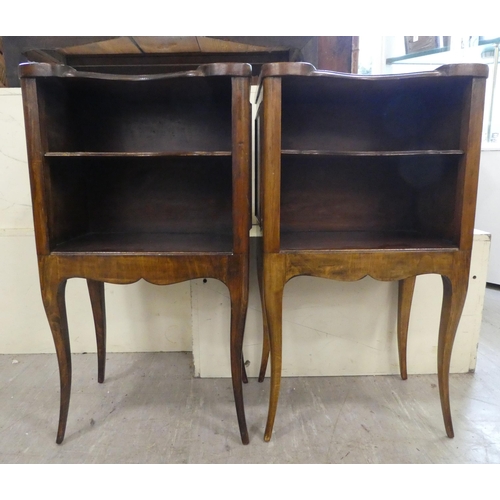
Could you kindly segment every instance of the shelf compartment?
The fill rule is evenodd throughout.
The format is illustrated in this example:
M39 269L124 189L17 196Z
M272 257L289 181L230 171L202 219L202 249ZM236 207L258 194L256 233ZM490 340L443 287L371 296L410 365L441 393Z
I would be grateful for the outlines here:
M448 80L443 78L388 80L375 81L370 79L320 78L305 78L297 75L282 79L282 150L376 151L460 150L461 110L466 99L469 82L465 79Z
M137 81L78 78L40 78L38 92L44 111L42 117L48 152L152 152L175 151L232 151L232 126L231 79L214 77L194 78L190 76L166 79Z
M348 236L346 242L356 235L353 241L354 248L359 248L366 234L370 245L370 234L382 235L382 242L373 244L370 248L394 247L398 243L392 239L401 240L401 248L434 248L434 242L441 242L445 247L456 246L459 240L454 210L457 194L456 190L461 155L375 156L322 156L282 155L281 169L280 228L282 249L301 249L297 246L301 240L305 249L326 249L330 239L335 248L348 248L348 243L343 242L341 235Z
M77 251L80 242L82 252L94 248L109 251L119 250L117 245L120 241L132 248L127 242L137 237L142 251L178 251L182 242L196 246L183 249L189 252L200 248L199 239L219 238L223 234L224 247L216 243L214 251L232 252L232 160L231 156L213 157L124 157L52 157L47 159L51 184L49 210L50 226L50 251ZM195 236L177 238L177 234ZM168 246L161 250L162 241ZM208 249L212 244L203 243Z

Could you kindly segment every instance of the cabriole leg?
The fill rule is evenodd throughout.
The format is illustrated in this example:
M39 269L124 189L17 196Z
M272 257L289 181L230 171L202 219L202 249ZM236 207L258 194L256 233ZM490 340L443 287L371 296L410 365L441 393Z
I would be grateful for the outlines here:
M71 388L71 380L72 374L70 345L68 327L65 303L65 296L66 280L61 281L52 277L46 277L41 279L41 290L43 302L53 337L58 361L60 378L60 412L56 443L59 444L64 440L69 407Z
M87 283L93 315L95 327L97 348L98 368L98 382L103 383L105 376L106 348L106 328L105 305L105 296L104 283L102 282L87 279Z
M233 389L237 416L242 443L249 444L249 439L245 416L243 396L243 378L247 378L244 372L242 348L248 301L248 278L247 273L243 272L237 278L233 278L228 284L230 294L231 310L231 330L230 334L231 368Z
M270 344L268 322L267 318L263 285L263 262L261 253L259 252L257 259L257 274L261 303L263 323L263 343L260 368L258 380L260 382L264 382L270 351Z
M407 345L408 331L411 307L416 279L416 275L399 281L398 306L397 329L398 350L400 367L400 373L403 380L407 380Z
M267 318L270 343L271 371L270 394L268 417L264 437L264 439L267 443L271 438L276 414L280 390L282 363L282 320L283 292L285 283L284 262L280 255L264 255L264 262L263 284L265 307L265 315Z
M440 325L438 345L438 379L441 403L445 427L448 437L453 438L454 434L451 415L449 389L449 374L452 349L455 336L461 316L466 298L468 283L468 273L462 276L451 278L442 275L443 285L443 300Z

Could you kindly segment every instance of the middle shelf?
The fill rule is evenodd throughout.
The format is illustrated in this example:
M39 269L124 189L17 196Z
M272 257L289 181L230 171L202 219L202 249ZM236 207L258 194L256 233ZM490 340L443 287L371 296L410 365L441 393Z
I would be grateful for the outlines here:
M296 155L303 156L348 157L380 157L385 157L389 156L400 157L430 156L443 155L453 155L458 156L463 155L463 151L454 149L450 150L405 150L401 151L397 150L325 150L321 149L315 150L285 149L281 151L281 155L288 155L292 156Z
M417 249L456 248L461 237L456 219L458 211L458 188L465 157L463 153L455 150L434 152L426 151L395 152L391 151L336 154L330 155L323 151L313 154L289 154L287 149L281 156L280 167L279 215L280 247L282 251L318 250L381 249Z
M233 232L233 194L232 155L212 156L137 156L133 155L113 156L47 156L45 160L51 188L46 194L49 198L49 242L51 251L118 251L122 244L124 251L152 252L185 250L189 252L199 250L231 253Z
M94 158L135 158L156 157L160 158L205 157L231 156L232 152L225 150L223 151L154 151L137 151L133 152L113 151L106 152L92 151L61 151L44 153L46 158L77 158L81 157Z

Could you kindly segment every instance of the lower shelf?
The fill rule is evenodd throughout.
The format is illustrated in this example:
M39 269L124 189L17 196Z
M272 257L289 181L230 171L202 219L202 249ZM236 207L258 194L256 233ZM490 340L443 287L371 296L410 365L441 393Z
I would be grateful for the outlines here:
M427 249L434 250L445 249L449 250L458 249L457 245L450 241L442 238L423 236L415 232L401 231L390 232L386 231L341 231L303 232L281 232L281 251L316 251L339 250L409 250L414 249L423 250Z
M181 233L88 233L58 245L51 253L110 253L114 254L131 253L212 253L221 253L228 254L232 253L232 235L228 234L192 233L187 234Z

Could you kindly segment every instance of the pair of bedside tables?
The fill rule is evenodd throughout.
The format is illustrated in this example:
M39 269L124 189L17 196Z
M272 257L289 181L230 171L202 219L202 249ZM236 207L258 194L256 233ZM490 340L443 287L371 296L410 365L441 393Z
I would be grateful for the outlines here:
M249 232L251 225L251 66L243 63L215 63L182 73L151 75L119 75L79 72L66 66L30 62L20 67L27 136L29 166L42 297L56 347L61 383L61 400L57 444L64 440L71 388L71 353L64 297L66 281L74 276L87 279L96 330L99 383L104 381L106 348L104 282L124 284L143 279L160 286L203 277L219 279L229 288L231 305L230 353L233 390L241 441L249 443L241 386L246 379L242 351L249 282ZM255 129L256 189L255 211L262 228L258 265L264 327L264 346L259 381L263 380L269 356L271 361L270 402L265 441L271 438L280 390L282 297L286 281L301 274L353 282L369 275L378 280L399 280L398 340L401 376L406 379L406 340L415 276L435 272L443 277L444 295L439 335L438 374L441 402L447 435L453 437L448 378L452 344L466 296L471 253L487 67L482 65L450 65L425 73L383 76L362 76L315 70L309 63L273 63L264 65L260 76Z

